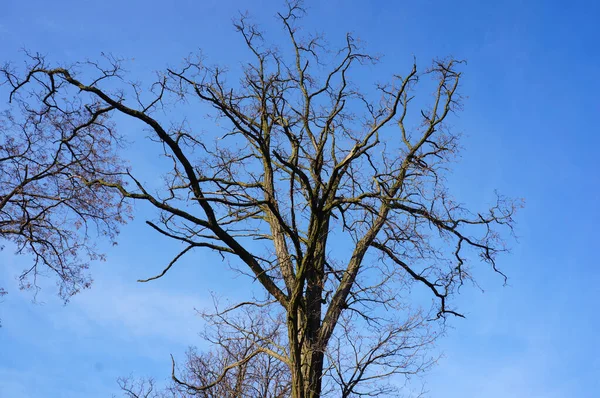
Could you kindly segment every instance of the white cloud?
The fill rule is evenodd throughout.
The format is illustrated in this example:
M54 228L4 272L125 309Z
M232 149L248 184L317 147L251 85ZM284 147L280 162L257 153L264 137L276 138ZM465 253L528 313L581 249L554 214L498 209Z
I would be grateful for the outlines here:
M203 321L197 316L195 308L205 308L207 295L200 294L194 295L182 293L173 288L159 287L160 283L139 283L132 280L126 280L115 271L120 268L114 263L95 274L96 278L91 289L85 290L74 296L65 307L55 295L54 278L40 278L37 282L42 284L42 289L37 298L37 304L32 303L33 291L19 291L15 275L29 264L30 259L26 256L15 256L13 246L9 245L0 254L0 287L4 287L10 293L3 300L0 316L6 326L19 327L12 322L35 323L49 321L53 328L78 335L85 335L93 332L99 327L109 330L120 338L128 340L142 338L162 339L169 343L188 344L197 343L197 336Z
M156 288L150 284L141 285L134 282L127 284L120 281L111 280L95 281L93 288L75 297L69 305L73 307L74 311L71 321L78 323L80 333L86 329L97 325L110 329L124 337L136 339L142 337L148 337L159 338L181 344L192 344L196 339L202 323L194 309L205 305L200 298ZM78 317L79 321L72 319Z

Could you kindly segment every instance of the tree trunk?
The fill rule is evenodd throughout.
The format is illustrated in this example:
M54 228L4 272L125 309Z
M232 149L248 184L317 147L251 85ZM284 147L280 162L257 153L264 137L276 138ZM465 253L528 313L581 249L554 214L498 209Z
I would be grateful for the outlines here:
M292 363L292 398L317 398L321 396L322 382L322 377L324 362L324 353L322 349L306 345L302 348L301 359L301 363Z
M304 377L304 386L305 398L317 398L321 395L323 367L324 361L324 354L323 350L315 349L310 349L311 351L306 355L311 359L307 359L306 373Z
M307 314L298 314L295 318L296 322L288 322L290 341L290 349L292 365L292 398L316 398L321 396L323 365L324 367L324 344L319 339L318 332L320 328L322 303L320 297L322 292L321 283L309 283L307 287Z

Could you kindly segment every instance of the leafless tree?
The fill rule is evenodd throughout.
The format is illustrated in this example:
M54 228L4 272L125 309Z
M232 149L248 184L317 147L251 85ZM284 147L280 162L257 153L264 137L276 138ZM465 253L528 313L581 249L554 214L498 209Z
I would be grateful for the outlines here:
M202 335L210 344L211 350L203 352L194 347L188 350L182 369L177 369L174 360L172 366L172 383L165 388L157 389L153 380L126 378L118 380L121 388L127 398L150 397L168 397L187 398L192 397L215 398L227 397L236 398L282 398L290 396L291 375L284 359L271 355L273 349L283 350L284 339L283 328L285 322L271 318L271 313L264 308L244 307L243 314L233 317L229 316L228 311L221 312L215 307L216 312L203 314L207 319L209 327Z
M130 398L161 398L176 397L176 395L170 394L171 392L167 389L162 390L156 388L156 382L152 379L134 379L130 377L123 377L118 379L118 384L125 397Z
M281 398L290 396L291 376L286 364L287 359L278 353L284 352L284 321L279 317L274 318L268 307L258 307L252 306L237 307L243 310L241 314L229 315L230 309L221 312L216 305L214 312L202 314L207 321L208 328L202 335L214 350L207 353L198 353L196 349L189 350L182 377L177 376L173 362L172 376L176 390L187 395L182 396L197 396L209 398L226 397L247 398L245 397Z
M392 391L385 386L373 387L376 377L420 371L432 362L420 354L435 337L427 328L449 315L462 316L448 301L464 282L470 280L469 265L481 260L497 272L496 255L506 250L502 237L513 229L513 215L519 204L499 195L487 212L471 212L452 199L445 185L445 176L458 148L458 136L449 129L448 119L460 106L459 86L462 62L452 59L438 60L421 72L416 64L403 75L393 75L388 83L366 89L351 78L360 66L375 63L375 58L363 52L351 34L338 51L331 51L319 36L304 36L297 25L304 11L300 2L291 2L279 17L290 46L281 50L267 45L262 32L243 15L235 25L253 58L244 66L238 85L227 80L227 71L191 55L180 68L168 68L145 92L138 83L127 83L119 60L109 58L101 63L84 63L69 67L52 67L37 55L23 76L4 69L6 80L15 94L39 90L38 98L63 110L62 98L75 98L76 110L130 118L141 123L171 161L163 191L155 192L130 173L131 188L116 179L83 175L86 185L120 193L123 198L149 203L160 213L148 226L166 237L184 243L184 247L160 274L142 281L161 278L183 256L196 249L210 249L236 263L263 287L268 299L236 304L220 314L258 305L283 323L285 345L275 344L267 335L256 336L250 324L234 321L230 324L243 339L238 348L246 356L232 363L217 359L203 363L210 377L191 380L172 375L176 383L200 394L223 375L239 375L255 356L265 354L288 367L292 398L312 398L332 394L351 396L385 394ZM421 287L436 301L433 313L411 304L410 292ZM216 130L209 134L194 126L195 105L201 112L210 107ZM428 106L413 106L416 87L434 91ZM95 119L102 129L109 121ZM180 114L192 110L188 118ZM181 115L183 122L172 121Z
M40 86L40 90L31 90L24 97L19 90L12 91L10 98L14 107L0 114L0 239L16 243L18 253L28 252L33 256L33 264L19 275L21 288L38 288L37 277L49 271L57 275L61 298L66 300L81 289L90 286L91 280L86 271L90 260L102 258L96 249L95 240L99 234L114 242L118 227L127 218L128 210L118 193L100 184L87 184L88 180L101 178L123 185L121 164L114 153L119 141L108 118L109 107L104 107L98 102L83 103L79 100L57 102L54 96L63 89L64 83L51 79L44 83L34 76L29 77ZM6 83L14 81L13 71L8 64L3 70Z

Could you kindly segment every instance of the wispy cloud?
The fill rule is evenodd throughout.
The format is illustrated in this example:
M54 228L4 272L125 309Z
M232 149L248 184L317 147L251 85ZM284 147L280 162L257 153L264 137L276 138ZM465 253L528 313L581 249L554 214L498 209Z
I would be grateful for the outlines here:
M124 279L116 273L106 272L97 274L93 287L78 294L65 306L60 305L59 300L53 295L52 280L44 278L39 281L43 288L36 304L32 304L32 292L19 291L14 274L27 266L27 256L15 256L11 247L0 253L0 274L1 286L7 288L9 294L5 299L0 314L8 320L12 318L14 322L39 323L49 322L54 329L80 336L93 333L99 328L107 330L124 340L134 340L142 337L146 338L161 339L171 343L192 344L196 339L202 323L194 310L205 306L205 295L192 295L165 288L152 283L143 284ZM109 267L109 272L119 268L114 264Z
M13 272L25 265L27 258L16 257L9 251L0 254L0 280L8 286L9 294L0 306L0 316L4 322L0 334L0 397L28 397L48 396L52 397L107 396L116 389L115 379L133 372L139 376L168 377L170 353L180 358L187 346L203 343L197 335L203 325L195 310L204 306L201 295L196 296L157 284L142 284L126 280L117 272L98 272L93 288L76 295L66 307L52 295L50 285L44 288L37 304L31 303L31 292L23 292L16 289ZM107 271L115 271L117 264L112 264ZM52 284L51 280L43 280L44 284Z
M147 337L159 338L178 343L190 343L195 340L201 323L193 310L204 305L200 298L159 289L151 285L127 284L120 281L108 280L96 281L93 288L76 297L70 305L74 307L73 315L84 320L88 327L97 325L117 331L130 338ZM83 333L86 325L80 325L79 333Z

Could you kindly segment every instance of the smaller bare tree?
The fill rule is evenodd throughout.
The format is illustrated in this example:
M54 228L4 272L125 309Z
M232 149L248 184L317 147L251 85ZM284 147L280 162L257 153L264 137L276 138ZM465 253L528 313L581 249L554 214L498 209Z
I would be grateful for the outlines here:
M157 389L153 379L120 378L118 383L126 398L165 398L169 397L182 398L194 397L207 398L220 398L224 397L237 398L280 398L289 397L291 392L291 376L285 358L276 359L275 350L283 349L284 341L284 322L280 319L272 319L271 314L262 309L242 306L221 311L215 306L216 312L202 314L209 326L202 335L211 346L211 350L204 352L192 347L186 354L186 359L181 367L177 367L173 359L171 381L167 387L161 390ZM242 307L243 313L231 316L231 312Z
M331 396L346 398L362 396L401 396L401 390L410 376L419 375L429 369L437 359L429 354L437 336L421 313L414 313L406 320L381 324L362 325L350 317L341 321L339 330L335 332L327 352L328 367L326 376L333 387Z
M291 392L291 378L285 354L285 323L281 313L277 314L267 310L267 306L261 306L258 301L242 303L221 311L216 300L214 310L210 312L201 312L202 317L207 321L207 328L201 335L214 350L201 354L195 349L189 349L183 371L177 376L174 360L171 377L182 397L189 395L209 398L226 397L238 398L251 397L276 398L289 396Z

